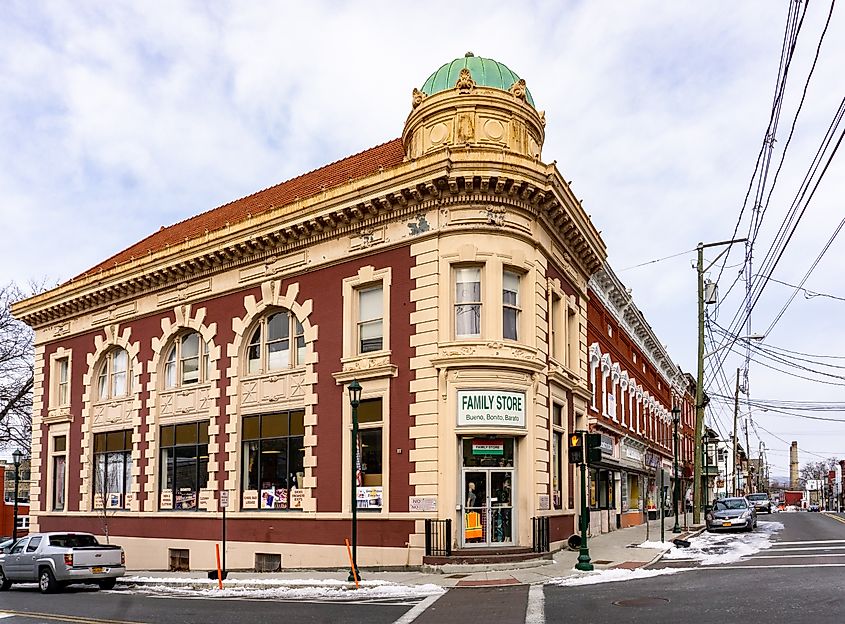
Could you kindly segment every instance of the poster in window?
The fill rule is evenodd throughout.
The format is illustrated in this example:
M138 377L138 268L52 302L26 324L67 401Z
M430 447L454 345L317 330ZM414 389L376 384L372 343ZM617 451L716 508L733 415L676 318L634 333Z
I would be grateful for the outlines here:
M242 498L242 508L247 509L257 509L259 505L259 494L257 490L244 490Z
M117 509L121 508L121 498L122 498L120 493L107 493L107 508L112 509Z
M161 491L160 500L160 509L173 509L173 495L172 490L168 490Z
M197 504L197 492L190 488L181 488L176 492L175 504L175 508L181 510L186 510L195 509Z
M380 486L376 487L357 487L357 505L358 509L381 509L383 505L383 487Z
M260 499L260 509L273 509L276 498L275 495L276 490L271 488L272 489L262 489Z
M124 496L124 507L128 509L130 509L133 507L135 499L134 494L130 493L126 493Z
M93 509L104 509L104 496L100 493L95 493L94 498Z
M275 490L275 494L274 509L286 509L288 506L288 490L284 488L278 488Z
M207 489L202 489L199 494L199 510L210 510L212 503L213 496L212 495L212 491Z
M305 490L300 488L293 488L290 493L291 497L290 502L290 509L302 509L305 496Z

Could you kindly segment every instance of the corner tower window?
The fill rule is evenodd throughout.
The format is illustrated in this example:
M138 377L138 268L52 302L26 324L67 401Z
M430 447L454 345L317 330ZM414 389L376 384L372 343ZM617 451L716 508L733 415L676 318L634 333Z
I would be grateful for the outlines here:
M455 336L461 338L481 337L481 269L477 267L464 267L455 269Z
M503 276L503 338L510 340L518 340L519 309L519 297L520 275L512 271L504 271Z

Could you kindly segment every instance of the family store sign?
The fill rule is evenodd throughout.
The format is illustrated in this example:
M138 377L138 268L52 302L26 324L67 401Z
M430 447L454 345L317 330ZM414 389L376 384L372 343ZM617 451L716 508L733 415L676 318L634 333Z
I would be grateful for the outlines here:
M517 392L473 390L458 391L458 405L457 426L492 426L521 428L525 427L525 394Z

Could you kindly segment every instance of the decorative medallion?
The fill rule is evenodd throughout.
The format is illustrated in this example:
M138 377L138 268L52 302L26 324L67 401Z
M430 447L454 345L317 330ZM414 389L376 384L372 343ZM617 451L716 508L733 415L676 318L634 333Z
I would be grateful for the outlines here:
M423 100L427 97L427 94L415 88L414 87L412 94L412 108L415 108L421 104Z
M463 92L471 91L476 85L476 84L472 77L470 70L467 68L463 68L460 72L459 77L456 83L455 88Z
M521 79L516 82L512 84L509 90L515 97L524 101L526 100L526 93L527 91L525 79Z

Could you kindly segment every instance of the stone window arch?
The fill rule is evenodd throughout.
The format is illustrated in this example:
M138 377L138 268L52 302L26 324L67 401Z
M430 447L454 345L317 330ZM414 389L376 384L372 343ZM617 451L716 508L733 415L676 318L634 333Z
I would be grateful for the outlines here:
M305 365L306 353L305 331L301 322L292 311L281 307L270 307L254 321L247 333L248 338L242 358L244 365L243 374L248 376L301 367Z
M95 393L97 401L102 401L125 398L133 392L132 368L128 351L120 346L116 346L109 349L100 359L95 373L96 383Z
M209 354L212 348L211 342L204 340L200 333L194 330L187 330L179 334L171 341L164 360L163 381L164 389L172 389L177 387L207 382L209 378Z

